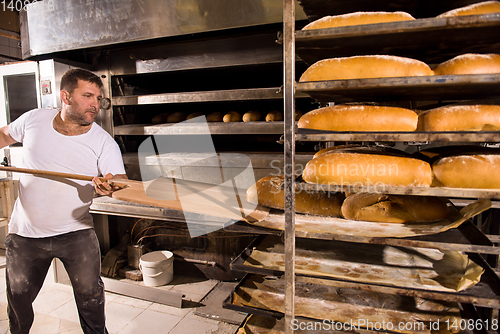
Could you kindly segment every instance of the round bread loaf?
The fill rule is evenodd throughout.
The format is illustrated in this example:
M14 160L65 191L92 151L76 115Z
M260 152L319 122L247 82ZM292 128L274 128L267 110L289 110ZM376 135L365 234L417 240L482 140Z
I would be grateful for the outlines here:
M213 112L209 114L208 113L207 118L206 116L207 122L222 122L223 120L224 114L221 112Z
M243 122L250 122L259 121L261 116L259 111L249 111L245 113L242 118Z
M478 154L476 155L459 155L446 157L439 159L433 163L432 168L435 179L435 185L456 188L471 188L500 189L500 178L497 176L500 175L500 154Z
M486 1L484 2L476 3L459 8L448 11L437 16L438 17L453 17L458 16L477 15L500 12L500 1Z
M156 115L152 118L151 122L154 124L158 124L167 123L170 113L163 113Z
M418 131L496 131L500 130L500 105L489 105L471 104L469 105L457 105L445 106L428 110L424 113L419 115Z
M223 122L240 122L242 119L241 114L235 111L230 111L223 116Z
M371 55L367 56L360 56L333 58L320 60L309 67L301 76L300 82L335 80L371 78L394 77L423 76L430 76L434 74L430 67L425 63L414 59L396 56L378 55Z
M366 193L356 193L347 197L343 203L341 210L343 218L353 220L392 223L426 223L440 221L446 219L449 212L445 201L438 197L426 196L393 195Z
M187 115L186 120L188 120L198 117L203 116L205 115L201 112L194 112Z
M337 193L322 191L315 192L302 190L295 193L295 211L301 213L327 216L340 217L340 213L342 202L345 197L344 193ZM284 210L284 175L271 175L261 179L253 185L247 190L246 197L248 202L261 205L272 208Z
M305 128L332 131L415 131L418 123L418 115L412 110L403 108L366 105L335 105L321 108L308 112L299 119L298 128Z
M181 112L174 112L168 116L167 121L169 123L176 123L181 122L187 119L185 113Z
M337 152L333 151L321 155L309 161L305 167L302 176L305 182L321 184L330 184L346 186L416 186L427 187L431 185L432 181L432 172L430 164L422 160L406 157L382 154L343 152Z
M380 11L378 12L358 12L332 16L325 16L306 25L302 30L308 30L328 28L347 26L371 24L400 21L416 20L415 18L408 13L399 11L395 12L386 12Z
M283 120L283 114L279 111L271 111L267 113L266 118L265 117L266 122L281 121Z
M469 53L461 55L455 57L436 66L434 70L435 75L449 75L472 74L479 74L500 73L500 54L475 54Z

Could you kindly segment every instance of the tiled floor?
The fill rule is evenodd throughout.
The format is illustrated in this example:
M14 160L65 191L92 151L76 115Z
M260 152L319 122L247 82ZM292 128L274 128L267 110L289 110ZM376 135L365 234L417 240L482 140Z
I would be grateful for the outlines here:
M106 306L107 328L110 334L140 334L144 333L167 334L202 334L206 333L231 334L237 332L237 325L198 316L195 312L203 307L203 302L197 307L178 308L106 292ZM71 286L54 282L54 277L51 269L40 293L34 303L35 320L30 334L82 334L78 319L77 310L74 301ZM0 249L0 334L9 333L7 315L7 303L5 291L5 259ZM189 289L189 284L184 285L183 290L188 300L191 292L192 299L203 300L203 294L208 293L211 288L206 287L212 283L206 281L204 290L198 285L192 285L192 290Z

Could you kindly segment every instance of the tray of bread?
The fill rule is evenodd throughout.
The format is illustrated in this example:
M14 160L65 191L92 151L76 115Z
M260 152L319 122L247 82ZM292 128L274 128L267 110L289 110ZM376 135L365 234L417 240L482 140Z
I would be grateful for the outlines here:
M411 154L393 148L359 145L340 145L321 150L300 170L295 170L300 175L295 184L295 230L313 233L326 233L330 231L340 234L369 237L408 237L435 234L457 227L469 219L491 207L491 198L500 198L500 179L487 177L498 173L500 153L498 149L472 145L466 146L447 146L424 150ZM260 179L246 191L247 202L282 211L285 207L284 175L271 175ZM284 230L285 221L283 214L271 211L266 217L251 224L257 226ZM459 210L448 200L453 197L462 198L482 198Z
M416 289L449 292L463 291L477 284L481 279L484 269L462 252L427 248L356 243L330 240L320 240L297 238L295 254L295 271L296 275L335 279ZM250 273L279 276L283 275L285 263L284 259L285 253L284 244L279 236L269 235L264 237L260 237L248 246L247 250L231 263L231 269Z
M430 333L430 326L435 323L441 333L457 332L450 327L450 331L446 331L446 324L455 322L459 323L462 318L457 302L446 302L420 298L395 295L349 288L341 288L333 286L322 280L310 280L306 282L296 281L295 314L296 320L303 319L309 323L315 322L346 327L342 327L362 333L365 329L374 328L368 323L380 323L380 330L384 322L384 332L417 333ZM249 313L278 318L282 318L284 314L285 298L285 282L283 278L253 275L247 275L228 298L224 302L223 306L228 309L243 310ZM411 326L411 330L406 329L399 323L415 323L415 327Z
M322 59L329 58L333 55L340 57L365 54L390 54L405 57L415 57L425 62L435 64L468 50L475 52L500 52L500 42L495 32L500 25L500 13L491 13L467 16L422 18L418 19L403 17L405 21L388 21L382 20L380 12L349 13L336 17L327 17L307 25L301 30L296 31L296 53L301 60L310 65ZM402 16L401 12L387 12L385 20L395 19L390 17L396 15ZM356 18L355 25L340 25ZM375 22L368 24L360 24L366 22Z

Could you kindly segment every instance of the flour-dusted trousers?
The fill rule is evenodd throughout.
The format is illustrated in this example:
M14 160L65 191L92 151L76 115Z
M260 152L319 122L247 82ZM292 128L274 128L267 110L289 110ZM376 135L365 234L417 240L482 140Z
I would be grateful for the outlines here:
M104 306L105 308L104 286L100 277L101 257L97 236L92 228L47 238L28 238L9 233L5 240L6 252L6 274L8 309L11 334L28 334L34 320L34 314L32 304L41 289L51 263L54 258L60 258L69 276L78 310L81 327L85 334L106 334Z

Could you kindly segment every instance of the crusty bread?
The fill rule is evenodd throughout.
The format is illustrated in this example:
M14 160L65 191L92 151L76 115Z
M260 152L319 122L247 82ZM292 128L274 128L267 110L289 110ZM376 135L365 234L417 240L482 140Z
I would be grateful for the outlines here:
M259 121L261 116L259 111L249 111L245 113L242 118L243 122L250 122Z
M170 114L171 113L162 113L157 115L156 115L152 118L151 122L154 124L159 124L166 123L168 122L168 118Z
M327 216L340 217L340 213L342 202L345 197L344 193L332 193L325 191L307 191L304 190L295 192L295 212L302 213ZM247 201L251 203L257 204L272 208L284 210L284 175L273 175L262 178L247 190Z
M195 112L188 114L188 116L186 118L186 120L192 119L198 117L205 115L201 112Z
M241 114L235 111L230 111L223 116L223 122L240 122L242 119Z
M266 118L265 117L266 122L281 121L283 120L283 115L280 111L274 110L276 111L271 111L267 113Z
M332 16L325 16L306 25L302 30L308 30L339 27L346 26L360 25L381 23L388 22L402 21L415 20L415 18L408 13L399 11L397 12L387 12L379 11L377 12L357 12Z
M432 165L435 181L434 185L456 188L475 188L496 189L500 189L500 178L497 176L500 175L500 154L472 154L470 155L459 155L444 157L435 161Z
M366 105L335 105L321 108L308 112L299 119L298 128L306 128L331 131L415 131L418 123L418 115L412 110L404 108Z
M310 66L302 75L299 82L334 80L355 79L368 78L397 77L420 76L430 76L434 74L430 67L425 63L414 59L396 56L378 55L369 55L365 56L357 56L323 59Z
M167 121L169 123L177 123L186 120L186 114L182 112L174 112L168 116Z
M383 154L378 154L362 152L340 152L332 151L318 156L307 163L302 175L304 181L311 183L341 185L349 186L360 185L364 186L368 185L373 186L421 186L426 187L431 185L432 181L432 173L430 164L422 160L406 157Z
M411 155L396 149L390 147L376 146L370 146L359 144L354 144L350 143L352 144L340 145L334 146L323 149L319 151L314 154L314 158L315 158L325 153L332 152L340 152L361 153L386 154L396 156L411 157Z
M438 197L426 196L394 195L367 193L358 193L348 196L344 201L341 209L343 218L354 220L393 223L423 223L434 222L446 219L449 212L445 201Z
M479 74L500 73L500 54L477 54L469 53L461 55L455 57L436 66L434 70L435 75L449 75L472 74Z
M419 115L418 131L500 131L500 105L472 104L465 104L463 105L452 105L431 109Z
M224 114L221 112L213 112L209 114L208 114L206 118L207 122L222 122L223 120Z
M437 16L438 17L453 17L458 16L477 15L500 12L500 1L485 1L483 2L477 3L458 8L448 11Z

